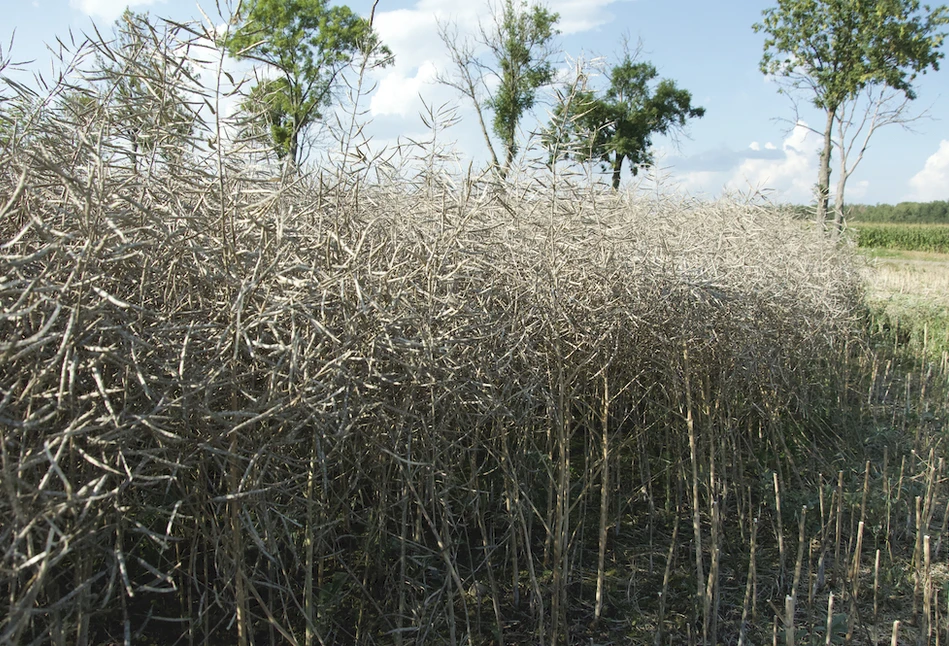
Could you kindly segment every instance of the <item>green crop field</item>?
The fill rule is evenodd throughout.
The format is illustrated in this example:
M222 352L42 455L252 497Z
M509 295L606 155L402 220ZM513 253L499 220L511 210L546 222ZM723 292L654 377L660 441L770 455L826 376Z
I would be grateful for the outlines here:
M871 223L857 222L850 226L855 233L858 246L866 248L949 253L949 225L939 224L872 223Z

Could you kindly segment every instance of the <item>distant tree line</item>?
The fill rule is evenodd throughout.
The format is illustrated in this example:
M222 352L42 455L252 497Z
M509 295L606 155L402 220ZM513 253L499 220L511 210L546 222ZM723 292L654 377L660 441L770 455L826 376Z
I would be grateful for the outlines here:
M846 205L844 212L846 222L850 224L914 224L949 225L949 201L915 202L906 201L894 205L886 204L867 205L863 204ZM781 211L788 213L794 218L805 220L814 218L815 206L802 204L780 206Z
M851 222L885 222L915 224L949 224L949 201L934 201L932 202L902 202L895 205L884 204L872 205L848 205L846 212L846 219Z

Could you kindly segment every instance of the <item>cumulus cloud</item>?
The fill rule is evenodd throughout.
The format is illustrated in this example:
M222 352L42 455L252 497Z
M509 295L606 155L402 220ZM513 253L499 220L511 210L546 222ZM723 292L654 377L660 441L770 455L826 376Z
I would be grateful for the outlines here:
M374 27L381 39L395 54L395 68L418 67L421 63L445 56L444 47L438 35L438 24L447 22L453 14L444 8L421 9L417 7L412 9L402 9L380 12L375 16ZM456 20L461 24L469 23L470 19L476 17L476 13L470 7L457 16ZM469 35L462 32L461 36Z
M779 152L773 147L762 152L779 153L768 158L749 158L742 162L738 169L726 183L726 188L732 190L773 190L779 198L791 201L802 201L810 199L817 174L818 153L821 145L820 138L803 123L799 122L784 141Z
M372 116L387 116L414 117L422 108L422 101L437 105L452 100L460 100L456 92L434 83L438 72L451 73L451 62L445 47L439 36L439 24L451 26L453 36L459 41L470 40L476 54L481 52L474 39L479 33L478 23L488 26L493 19L489 5L481 1L461 2L454 0L418 0L412 7L376 13L374 24L382 42L388 46L395 56L395 64L377 73L374 79L379 86L369 105ZM549 9L560 14L559 28L564 35L585 31L607 22L611 16L606 8L619 0L554 0L548 4ZM88 2L105 0L82 0Z
M547 5L553 11L559 13L560 19L558 26L562 33L566 35L583 32L597 27L609 21L613 17L606 8L617 0L554 0Z
M769 142L762 144L754 140L746 149L736 150L725 147L710 150L685 158L675 158L667 160L674 169L674 177L679 187L691 193L717 194L723 191L744 192L766 191L779 200L802 202L810 199L817 174L818 153L821 145L821 139L801 121L788 135L779 147ZM854 190L858 195L862 187L856 185Z
M127 6L133 9L140 7L154 4L157 0L70 0L70 6L86 14L91 17L105 20L111 22L118 18L123 12Z
M434 63L426 60L416 71L414 75L406 75L398 71L388 74L379 81L377 89L370 102L370 110L374 116L394 116L407 117L416 115L421 108L422 96L427 93L427 88L435 82L436 70Z
M911 199L922 201L944 200L949 198L949 141L942 140L937 151L926 160L924 167L908 181L913 190Z
M412 117L422 109L422 95L430 104L451 95L434 83L438 71L447 69L449 62L444 46L438 34L438 25L453 20L459 25L469 26L476 23L477 14L473 3L466 3L457 8L461 13L456 15L451 4L442 0L420 0L414 8L385 11L376 14L374 26L382 42L388 46L395 56L395 65L376 72L373 77L378 87L370 102L370 111L373 117L385 116ZM471 38L472 32L459 27L458 38Z

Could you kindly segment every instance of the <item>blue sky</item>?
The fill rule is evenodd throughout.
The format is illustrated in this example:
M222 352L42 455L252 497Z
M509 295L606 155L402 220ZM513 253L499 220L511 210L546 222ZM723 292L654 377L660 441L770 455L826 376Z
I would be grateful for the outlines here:
M806 202L816 178L819 138L802 126L794 127L791 101L757 70L764 38L750 29L770 2L687 0L552 0L546 4L561 14L561 57L616 57L625 34L642 44L642 57L692 93L694 102L706 108L706 117L692 122L679 142L655 138L657 158L669 185L695 195L714 196L726 191L747 193L762 189L776 200ZM448 88L432 83L435 70L447 69L446 54L436 32L436 20L456 20L463 29L473 30L490 12L484 0L380 0L376 16L377 30L396 55L396 65L378 74L378 88L370 100L371 132L378 143L395 142L398 136L423 136L427 132L418 115L423 100L432 105L457 103L461 122L449 132L463 154L481 159L486 154L471 110ZM912 133L893 125L876 132L865 158L848 183L848 201L872 203L949 198L949 70L931 72L917 81L918 98L912 108L918 112L928 108L931 118L914 122ZM35 61L29 68L48 72L50 55L45 46L60 38L91 32L93 21L106 32L128 0L1 0L0 44L6 52L14 27L13 59ZM139 0L131 8L180 21L203 18L194 0ZM801 96L802 120L819 128L823 117L807 107L807 97ZM372 0L352 0L350 7L367 16ZM199 3L213 20L220 19L214 1Z

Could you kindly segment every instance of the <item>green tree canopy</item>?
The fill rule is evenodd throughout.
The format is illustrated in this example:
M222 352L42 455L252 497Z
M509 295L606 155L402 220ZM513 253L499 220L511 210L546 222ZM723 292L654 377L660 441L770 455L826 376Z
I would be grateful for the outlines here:
M847 210L848 220L862 222L873 222L915 224L949 224L949 201L934 201L925 203L909 202L902 202L895 205L884 204L870 205L848 205Z
M342 72L359 55L367 56L374 65L386 65L393 59L390 50L379 42L370 21L358 16L346 6L329 6L328 0L250 0L244 3L242 13L237 17L240 27L225 40L225 45L232 56L264 63L276 71L276 77L260 82L252 91L251 99L267 106L262 115L268 122L273 145L279 158L286 158L297 166L301 161L301 136L310 125L323 117L320 110L331 103L334 88Z
M439 24L440 36L447 48L455 68L452 74L438 76L439 82L454 88L470 99L475 109L481 130L489 152L492 166L497 169L502 178L507 176L518 149L518 127L524 115L534 107L538 89L553 82L554 71L551 61L559 16L541 5L530 5L525 1L503 0L495 12L493 26L480 25L480 35L474 41L459 36L456 25ZM485 114L488 109L494 113L491 128L504 148L504 163L500 162L486 123ZM475 50L487 49L486 55Z
M127 145L127 154L135 170L139 168L141 156L156 153L168 162L180 159L186 140L194 128L195 114L187 105L187 87L193 75L188 62L187 45L178 38L178 27L154 24L147 13L140 14L127 9L115 24L115 39L111 42L97 44L97 65L102 75L99 86L99 99L109 116L110 129ZM75 95L72 107L88 110L91 97Z
M868 88L882 87L901 92L909 99L915 99L913 80L929 69L938 70L944 36L939 29L949 21L946 6L931 9L914 0L778 0L777 6L764 10L762 21L752 26L755 31L767 34L760 66L762 72L782 79L789 89L808 93L814 106L825 112L824 144L821 152L817 191L817 217L822 222L826 217L829 199L830 164L835 120L841 119L841 108ZM837 142L842 150L844 142Z
M561 102L554 110L553 123L561 126L549 128L545 143L556 158L571 158L581 162L600 161L612 171L612 187L618 190L624 161L628 159L632 174L637 174L640 165L653 163L652 136L680 132L690 119L704 117L705 108L692 105L692 94L669 79L658 80L658 72L652 64L635 60L628 52L621 62L610 70L610 85L602 95L586 89L568 92L569 100Z
M509 169L517 152L517 127L524 114L534 107L537 89L551 83L554 71L549 59L551 42L559 32L554 28L560 16L539 5L529 6L524 3L516 6L512 0L505 0L496 30L486 41L498 63L499 86L486 103L494 112L493 131L500 138L505 149L505 162L502 168L502 176Z

